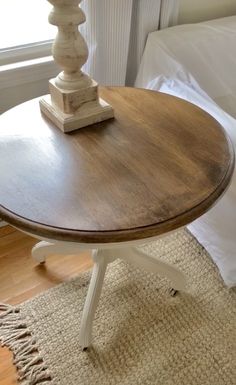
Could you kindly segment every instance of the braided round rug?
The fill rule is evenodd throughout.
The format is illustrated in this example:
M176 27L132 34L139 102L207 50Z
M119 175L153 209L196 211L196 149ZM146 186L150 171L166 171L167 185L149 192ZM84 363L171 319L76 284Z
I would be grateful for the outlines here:
M213 263L207 253L187 230L182 230L156 242L144 246L145 250L179 267L187 275L189 284L188 293L178 293L174 298L169 295L170 284L166 280L135 268L121 261L117 261L109 265L102 294L93 327L94 339L93 345L89 350L82 352L78 342L80 318L90 278L90 272L81 275L71 281L56 287L15 308L8 305L0 305L0 340L13 351L19 375L19 381L25 385L153 385L236 385L236 291L225 287Z

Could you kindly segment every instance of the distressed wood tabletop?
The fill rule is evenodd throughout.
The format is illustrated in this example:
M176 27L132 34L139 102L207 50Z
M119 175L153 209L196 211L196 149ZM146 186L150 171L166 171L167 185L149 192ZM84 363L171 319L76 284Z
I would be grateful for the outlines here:
M115 109L115 118L81 129L69 134L64 134L40 113L39 99L29 101L10 110L0 117L0 217L18 228L43 237L67 241L73 241L89 243L100 242L116 242L140 239L158 235L177 228L189 223L207 211L223 193L229 184L234 169L234 152L230 141L219 123L199 108L176 97L152 91L121 87L100 88L100 95Z

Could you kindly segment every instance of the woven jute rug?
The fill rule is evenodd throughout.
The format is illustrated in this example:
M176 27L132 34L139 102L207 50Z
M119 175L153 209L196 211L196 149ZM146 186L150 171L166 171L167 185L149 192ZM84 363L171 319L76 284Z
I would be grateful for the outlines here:
M83 274L69 282L52 289L23 304L16 308L6 305L1 305L0 331L1 341L13 351L21 383L29 385L108 385L236 385L236 291L225 288L216 269L205 250L199 244L186 230L182 230L157 242L146 245L144 249L160 258L178 266L187 275L189 283L188 293L179 293L174 298L169 295L170 284L164 279L134 268L123 262L117 261L109 266L93 329L94 337L93 346L85 352L81 351L78 341L81 314L90 278L90 272Z

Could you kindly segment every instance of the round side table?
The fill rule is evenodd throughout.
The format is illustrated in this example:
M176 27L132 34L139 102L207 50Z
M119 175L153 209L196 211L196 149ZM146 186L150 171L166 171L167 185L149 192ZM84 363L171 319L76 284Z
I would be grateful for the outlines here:
M19 229L32 235L41 240L32 250L33 257L40 263L45 262L45 257L53 253L63 254L76 253L86 249L93 249L94 268L83 312L79 339L82 348L89 347L92 335L92 324L102 287L107 264L119 258L169 278L175 290L185 290L186 279L181 271L138 250L135 246L153 240L162 235L186 225L206 212L224 192L229 184L234 168L234 153L231 143L221 126L208 114L192 104L172 96L151 91L132 88L110 87L100 89L100 95L115 109L115 118L79 130L65 135L41 114L37 99L22 104L3 114L0 119L0 152L1 156L0 177L0 217Z

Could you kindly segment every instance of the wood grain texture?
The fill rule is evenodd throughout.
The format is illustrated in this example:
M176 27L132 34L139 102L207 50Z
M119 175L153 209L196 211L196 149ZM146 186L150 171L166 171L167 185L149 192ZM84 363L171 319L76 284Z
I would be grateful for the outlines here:
M211 116L192 104L172 96L152 91L131 88L111 87L101 89L101 97L115 108L115 118L65 135L39 113L38 100L30 101L13 109L0 117L0 151L1 155L0 176L1 183L0 198L0 217L19 228L47 238L83 242L114 242L151 237L187 224L208 210L227 188L233 171L234 157L232 146L223 129Z
M82 272L87 270L92 267L92 259L90 253L84 251L78 255L62 256L51 256L47 258L47 264L42 266L38 265L31 257L31 249L37 240L9 226L0 229L0 301L14 305L23 302L48 289L68 280ZM12 353L6 348L0 348L0 385L18 385L16 369L12 362Z

